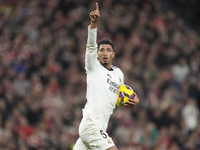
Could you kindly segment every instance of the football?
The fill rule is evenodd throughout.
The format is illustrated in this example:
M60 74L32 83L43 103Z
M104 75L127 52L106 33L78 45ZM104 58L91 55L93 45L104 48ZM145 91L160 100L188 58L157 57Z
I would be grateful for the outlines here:
M128 98L133 98L134 96L134 92L130 86L126 85L121 85L118 93L118 97L116 105L120 107L125 107L125 104L127 100L128 102Z

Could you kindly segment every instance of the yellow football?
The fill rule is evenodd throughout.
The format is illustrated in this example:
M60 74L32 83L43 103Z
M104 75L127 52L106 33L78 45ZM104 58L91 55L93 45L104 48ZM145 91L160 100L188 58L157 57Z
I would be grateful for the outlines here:
M118 97L116 105L120 107L125 107L125 104L127 100L128 102L128 98L133 98L134 96L134 92L130 86L126 85L121 85L118 93Z

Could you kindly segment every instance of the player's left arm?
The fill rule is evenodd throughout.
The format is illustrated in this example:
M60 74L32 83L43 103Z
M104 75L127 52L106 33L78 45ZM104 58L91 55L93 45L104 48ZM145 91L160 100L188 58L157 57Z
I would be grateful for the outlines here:
M136 93L134 93L134 97L131 99L130 97L128 100L125 104L125 107L133 107L139 104L139 100L140 101Z

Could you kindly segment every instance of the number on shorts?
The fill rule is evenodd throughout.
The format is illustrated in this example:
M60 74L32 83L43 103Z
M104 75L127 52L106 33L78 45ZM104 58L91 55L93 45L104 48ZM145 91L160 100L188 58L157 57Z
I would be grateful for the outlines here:
M103 138L107 138L107 137L106 133L102 130L100 130L100 132Z

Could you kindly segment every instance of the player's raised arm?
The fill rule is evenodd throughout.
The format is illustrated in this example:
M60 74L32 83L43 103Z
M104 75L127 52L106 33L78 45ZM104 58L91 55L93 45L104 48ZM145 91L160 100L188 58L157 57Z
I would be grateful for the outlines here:
M85 68L87 73L93 71L94 71L96 62L98 61L97 58L97 29L98 19L100 18L99 9L98 3L96 3L96 9L93 11L89 13L89 16L91 20L91 23L88 29L88 30L87 47L85 57Z
M96 10L92 11L89 15L91 20L91 24L90 29L98 28L97 27L98 21L100 17L100 15L98 3L96 3Z

